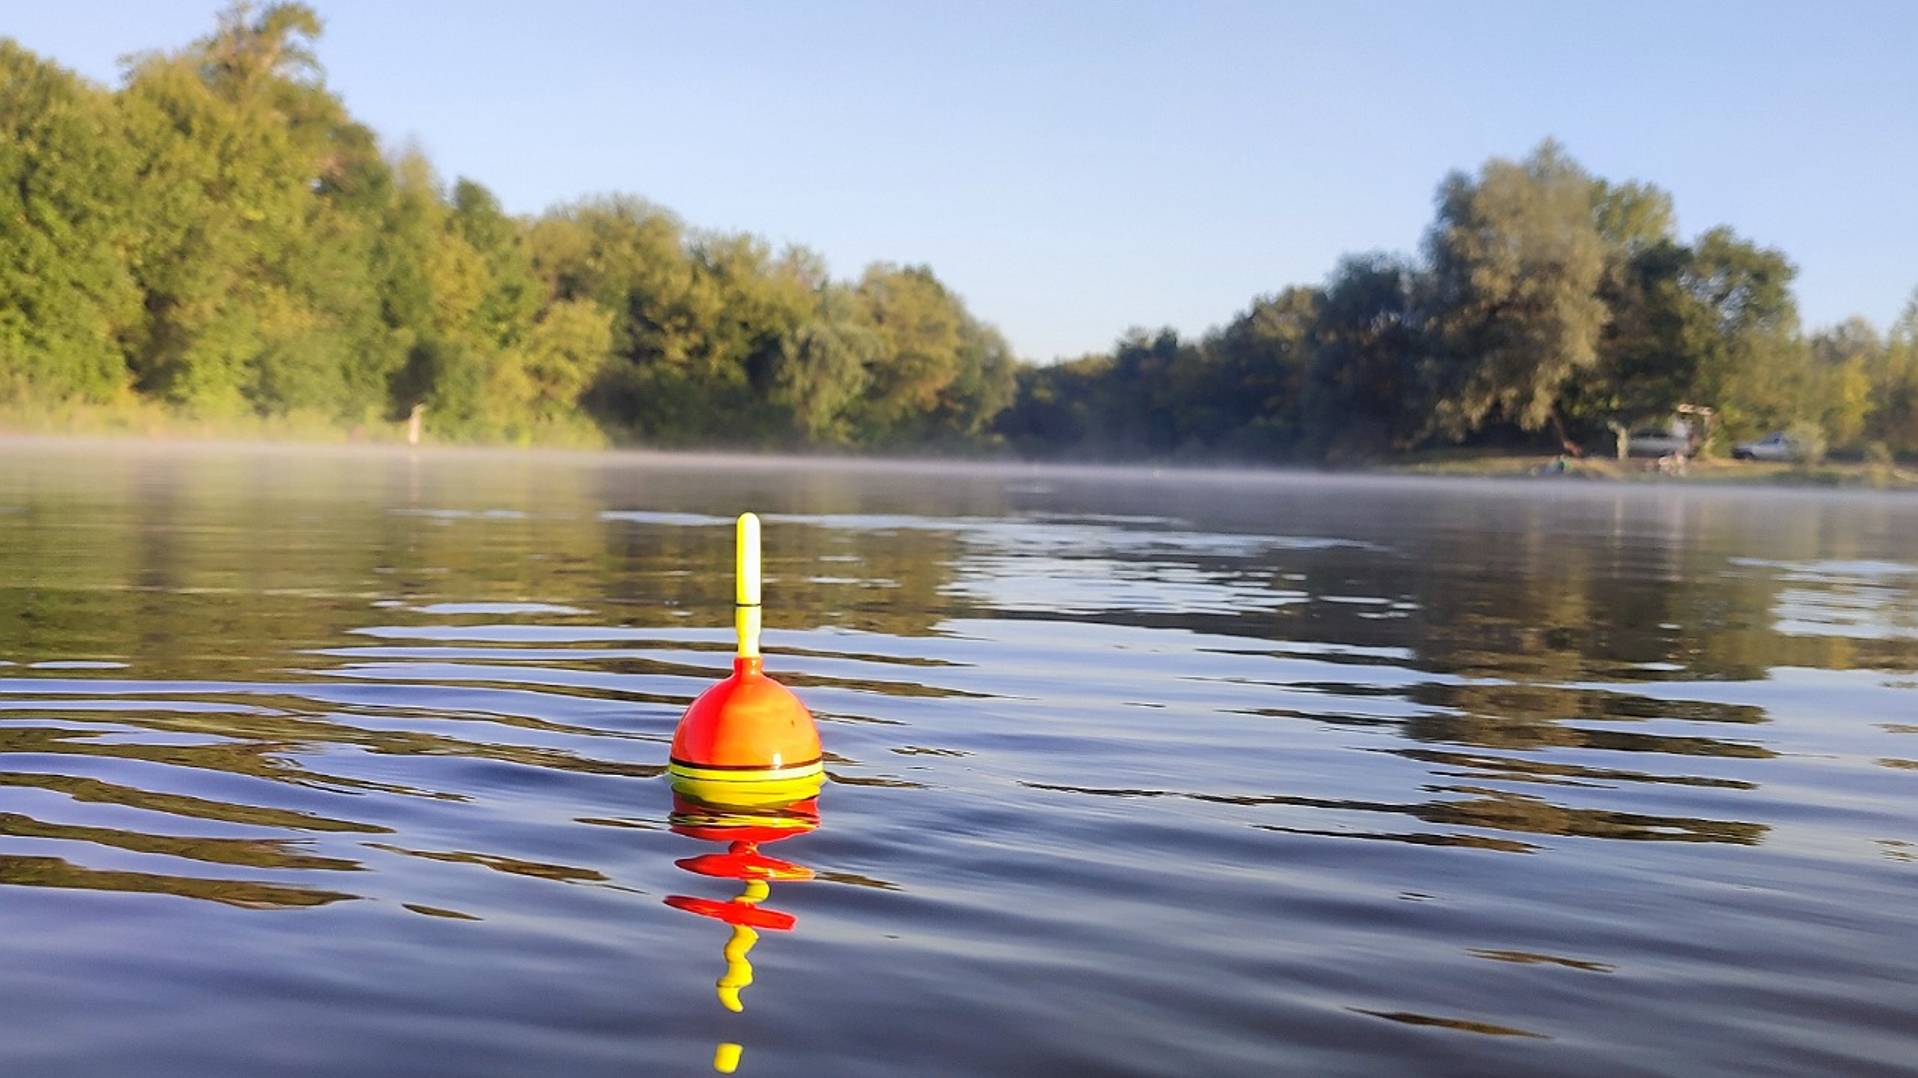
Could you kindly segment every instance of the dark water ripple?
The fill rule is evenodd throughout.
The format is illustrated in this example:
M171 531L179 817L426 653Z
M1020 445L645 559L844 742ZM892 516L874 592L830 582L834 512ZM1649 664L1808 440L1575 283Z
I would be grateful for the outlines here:
M0 732L0 1063L10 1075L467 1075L700 1073L720 1043L743 1044L741 1074L1913 1074L1918 993L1918 510L1907 499L1730 491L842 466L625 458L107 451L10 444L0 474ZM660 770L678 711L728 663L727 522L745 506L767 517L770 664L819 714L832 777L817 820L751 858L679 833ZM714 913L762 926L731 940Z

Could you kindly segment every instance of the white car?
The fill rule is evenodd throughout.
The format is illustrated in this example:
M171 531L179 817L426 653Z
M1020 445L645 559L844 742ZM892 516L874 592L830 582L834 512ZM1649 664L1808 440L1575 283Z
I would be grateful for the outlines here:
M1696 446L1688 428L1678 425L1667 428L1646 428L1630 432L1626 440L1627 450L1630 456L1664 457L1668 456L1689 457L1695 452Z
M1628 433L1616 426L1612 427L1623 443L1621 456L1690 458L1698 450L1698 438L1691 423L1683 418L1675 417L1663 425L1649 425L1633 428Z
M1734 444L1732 455L1737 460L1780 461L1793 461L1801 459L1804 455L1803 447L1782 431L1774 432L1759 440Z

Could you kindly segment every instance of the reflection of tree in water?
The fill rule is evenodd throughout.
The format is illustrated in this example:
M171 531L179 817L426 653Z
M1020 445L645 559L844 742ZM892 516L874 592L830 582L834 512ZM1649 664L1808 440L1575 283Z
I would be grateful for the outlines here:
M1236 529L1280 526L1289 533L1333 536L1373 545L1271 550L1251 558L1179 559L1241 586L1262 573L1274 593L1304 593L1310 600L1245 611L1105 610L1084 620L1296 642L1408 650L1416 667L1430 672L1548 683L1605 680L1763 680L1774 667L1909 669L1918 665L1918 638L1779 633L1775 614L1787 585L1778 572L1735 565L1733 556L1761 548L1782 559L1872 557L1871 537L1891 525L1856 518L1885 509L1810 501L1795 513L1753 497L1697 494L1660 500L1653 491L1563 500L1475 490L1456 497L1438 483L1377 502L1358 497L1350 508L1284 490L1239 512ZM1191 511L1231 519L1226 504L1190 493ZM1374 520L1362 514L1368 505L1384 510ZM1342 596L1374 601L1376 605L1339 601ZM1178 511L1175 496L1160 511Z
M1260 558L1274 592L1304 593L1308 600L1238 613L1109 609L1085 621L1273 640L1275 648L1221 652L1313 660L1315 682L1270 678L1273 688L1317 695L1325 703L1249 709L1255 714L1342 725L1390 728L1431 748L1381 750L1433 767L1429 797L1403 801L1291 797L1197 797L1202 800L1416 817L1440 831L1329 829L1310 833L1513 850L1533 848L1521 835L1559 835L1653 841L1757 843L1768 829L1754 822L1572 806L1572 789L1610 789L1622 784L1742 791L1758 783L1670 766L1685 759L1766 760L1777 754L1764 743L1764 708L1620 691L1624 682L1764 680L1778 667L1908 669L1918 664L1918 642L1891 633L1877 638L1780 632L1777 613L1792 582L1776 571L1740 565L1732 554L1760 547L1781 558L1869 557L1869 534L1847 507L1812 503L1796 514L1768 508L1757 499L1623 497L1562 505L1553 499L1475 496L1449 499L1429 491L1392 505L1397 514L1376 523L1350 519L1336 534L1378 546L1273 550ZM1417 704L1410 716L1339 703L1372 697ZM1367 671L1380 665L1441 675L1409 684ZM1226 559L1206 571L1243 583L1249 567ZM1315 510L1267 515L1310 533ZM1567 789L1567 796L1491 789L1492 783ZM1644 769L1620 763L1617 753L1651 754L1660 762ZM1351 679L1323 678L1326 666L1350 666ZM1609 755L1602 765L1570 760L1586 751Z
M767 521L768 534L776 534L765 563L766 587L778 620L770 628L800 629L834 627L905 637L928 635L938 621L963 612L962 600L948 594L959 552L957 535L936 529L856 530L773 520ZM712 611L730 612L730 582L710 574L688 573L686 566L699 564L731 522L717 519L711 526L649 526L616 519L604 522L614 563L605 597L625 607L621 612L650 624L715 624Z
M1432 772L1439 777L1494 778L1501 781L1587 787L1618 782L1625 782L1739 790L1756 789L1758 784L1747 781L1703 776L1657 774L1634 770L1542 761L1502 755L1413 749L1386 750L1403 758L1461 770Z
M1271 654L1309 656L1316 667L1349 666L1350 681L1271 681L1275 687L1319 694L1327 705L1256 710L1252 713L1339 724L1391 726L1411 741L1492 751L1385 750L1444 769L1437 777L1566 787L1599 787L1624 782L1744 791L1754 784L1722 777L1527 759L1519 754L1556 749L1655 754L1663 760L1706 757L1758 761L1776 755L1757 740L1767 717L1761 707L1705 701L1666 700L1610 687L1620 680L1761 676L1770 668L1728 654L1708 655L1688 633L1658 626L1755 623L1774 646L1765 662L1799 654L1799 640L1783 641L1770 630L1771 582L1724 574L1722 555L1655 543L1648 555L1633 546L1644 538L1623 530L1548 540L1547 517L1521 511L1518 538L1509 548L1485 550L1483 526L1432 529L1432 542L1414 557L1344 546L1277 552L1273 586L1308 591L1313 600L1240 616L1111 610L1086 620L1164 629L1185 628L1228 636L1264 635L1282 645ZM1183 795L1220 803L1286 806L1409 816L1441 827L1510 834L1741 843L1758 842L1767 828L1752 822L1575 807L1542 797L1463 784L1429 786L1433 798L1406 802L1360 799ZM1528 841L1466 832L1433 834L1344 830L1324 833L1422 843L1528 850ZM1399 699L1419 706L1410 716L1341 714L1339 699ZM1372 681L1367 668L1383 663L1449 676L1410 684ZM1726 734L1669 732L1666 721L1717 726ZM1288 651L1299 645L1328 645L1328 651ZM1841 661L1845 656L1826 650L1820 661Z
M0 729L0 752L40 761L64 759L119 761L269 781L293 788L445 799L455 794L331 773L304 765L291 750L319 745L353 745L366 753L483 759L586 774L646 777L660 773L660 767L596 759L558 750L488 743L414 731L364 728L292 711L311 702L261 695L264 706L237 704L221 709L201 700L202 710L173 711L137 700L109 708L62 707L59 701L33 701L31 710L9 705L4 714L57 725L10 725ZM231 838L157 833L123 827L85 826L44 821L21 813L0 813L0 835L44 839L211 864L271 870L355 871L363 866L356 860L305 852L306 838ZM0 787L50 791L82 803L106 804L180 819L279 829L296 834L387 834L387 826L256 804L148 790L94 778L32 771L0 771ZM151 873L99 872L55 858L15 858L0 866L4 882L28 885L150 891L250 905L309 905L353 896L329 889ZM440 860L460 860L514 873L559 878L560 871L479 854L443 854L368 843L369 847ZM158 736L150 742L125 738L129 728Z
M405 610L372 611L373 600L537 600L586 604L593 612L547 621L668 627L709 624L701 615L731 602L723 580L687 571L711 548L707 527L604 519L601 511L706 505L730 515L741 489L762 496L768 509L810 513L898 512L901 500L931 512L999 511L1004 500L994 485L953 487L832 472L768 479L684 469L649 475L566 460L269 454L253 457L171 450L152 455L77 455L23 470L27 511L0 517L0 658L139 658L142 678L217 677L302 648L333 645L377 616L403 624L418 617ZM780 538L766 572L779 601L776 629L840 627L904 636L923 636L964 602L949 593L960 545L952 531L775 524Z
M1469 786L1443 786L1432 788L1436 792L1466 795L1462 800L1436 800L1416 805L1365 805L1365 811L1403 812L1429 823L1528 834L1661 841L1716 842L1750 845L1757 843L1770 828L1757 823L1598 810L1557 805L1536 796Z
M1279 795L1229 795L1023 782L1028 788L1107 797L1176 797L1202 802L1248 807L1279 806L1412 816L1428 823L1513 833L1656 841L1710 842L1755 845L1768 833L1768 825L1748 822L1621 812L1558 805L1535 796L1468 786L1430 786L1431 792L1464 794L1462 799L1437 799L1416 803ZM1417 844L1474 846L1518 852L1534 848L1529 842L1465 834L1440 835L1301 828L1263 823L1253 825L1265 830L1333 837L1392 840Z
M1918 639L1780 633L1776 612L1791 583L1783 570L1733 564L1730 553L1761 547L1773 559L1866 557L1876 508L1808 501L1796 512L1753 508L1758 499L1590 497L1569 505L1539 497L1422 490L1381 501L1275 489L1269 499L1143 480L1022 497L1003 480L785 466L746 470L511 458L173 456L163 452L26 471L8 496L26 511L0 515L0 659L135 658L138 679L199 679L197 698L221 698L212 678L304 679L302 649L340 647L357 628L445 623L408 607L433 599L549 601L591 610L541 615L542 624L666 629L722 624L731 600L725 579L694 573L740 503L761 507L780 537L767 568L777 629L847 628L920 638L955 616L1027 617L1206 632L1241 641L1330 647L1316 659L1352 669L1349 682L1285 686L1322 692L1327 709L1267 712L1326 722L1392 723L1415 746L1388 750L1431 767L1444 785L1396 800L1200 798L1378 813L1492 833L1376 834L1368 837L1526 847L1520 834L1721 842L1758 842L1764 827L1735 821L1611 812L1559 805L1556 790L1620 782L1748 790L1740 779L1572 763L1554 749L1652 753L1664 761L1765 759L1762 709L1614 691L1620 682L1762 679L1779 665L1826 669L1918 667ZM329 774L316 747L348 744L368 753L465 757L592 774L652 773L607 751L500 745L452 726L425 733L355 723L358 706L320 715L311 699L250 696L280 714L45 711L62 729L9 728L0 752L119 758L324 788L428 796L436 793ZM1244 538L1275 530L1368 542L1370 547L1192 542L1200 523L1133 521L1127 530L1187 529L1180 543L1046 544L1042 559L1052 571L1176 573L1227 595L1264 590L1276 601L1209 607L1168 602L1074 614L991 610L953 585L997 547L979 531L893 518L1002 518L1021 509L1180 515ZM4 771L0 783L203 818L299 829L381 829L352 821L284 820L273 807L203 801L95 780ZM664 632L655 644L693 656L556 659L567 666L679 678L701 672L702 643ZM165 836L66 827L19 816L0 826L95 845L151 850ZM198 845L208 863L261 864L300 853L265 846ZM1417 715L1339 717L1337 699L1371 695L1415 703ZM484 721L568 738L608 735L528 715L489 715ZM1419 683L1368 683L1367 665L1381 663L1444 676ZM72 729L92 721L164 735L148 746ZM567 686L569 696L675 703L669 695ZM910 677L837 685L893 694L910 691ZM380 718L448 720L454 712L389 708ZM646 519L661 510L713 516L711 525ZM1643 725L1653 719L1713 726L1677 734ZM1544 795L1489 791L1487 783L1523 783ZM18 686L44 675L3 671Z
M136 702L119 711L61 710L56 706L37 708L35 714L68 722L98 722L105 728L132 725L157 733L203 735L218 739L200 743L146 743L98 739L91 731L50 727L11 727L0 730L0 753L60 754L133 760L261 778L297 785L373 791L415 796L449 796L405 785L371 781L309 770L288 758L289 749L319 744L352 745L372 754L456 757L501 761L554 770L648 778L662 772L662 766L592 758L562 750L484 742L416 731L369 728L331 720L317 715L278 714L239 706L225 713L143 712Z
M58 857L0 856L0 884L116 892L156 893L221 902L230 905L259 908L316 906L356 897L348 893L243 880L217 879L126 871L83 868Z
M1631 694L1533 684L1447 685L1426 683L1401 695L1436 709L1406 718L1366 717L1365 725L1395 725L1404 737L1417 742L1500 751L1466 752L1416 748L1389 748L1380 751L1434 766L1433 776L1578 788L1609 788L1620 782L1729 790L1754 790L1754 782L1705 775L1665 774L1617 766L1601 766L1509 755L1546 749L1576 749L1655 754L1661 757L1708 757L1747 760L1771 759L1777 753L1752 741L1659 733L1581 723L1675 719L1750 727L1766 721L1760 708L1703 701L1665 701ZM1335 799L1234 797L1194 795L1197 799L1237 804L1273 804L1407 814L1434 823L1512 832L1596 837L1749 843L1758 841L1768 828L1754 823L1649 815L1560 806L1541 797L1470 786L1427 786L1428 791L1469 796L1410 804ZM1312 833L1395 839L1426 844L1479 845L1502 849L1530 848L1527 844L1479 837L1306 831ZM1337 723L1358 721L1293 712L1286 716Z
M1918 638L1778 633L1773 613L1786 584L1764 569L1728 571L1728 549L1757 535L1778 559L1867 555L1873 506L1807 503L1803 512L1767 511L1757 499L1698 496L1662 500L1638 493L1575 500L1422 490L1396 496L1378 521L1302 489L1242 505L1202 485L1088 486L1035 498L1009 493L1007 481L868 469L670 465L652 470L608 462L513 458L229 456L173 453L77 458L28 481L28 511L0 522L0 651L66 657L139 654L152 675L205 671L238 639L308 646L363 624L371 598L428 596L457 579L461 599L587 600L625 625L703 624L700 613L724 607L723 583L685 570L712 539L705 526L601 518L601 511L712 512L716 529L745 501L768 513L847 517L843 525L783 523L768 571L786 629L834 626L916 637L969 606L951 585L973 550L951 529L890 526L864 516L1002 517L1022 505L1189 513L1252 538L1279 519L1289 531L1367 541L1375 546L1229 551L1059 547L1049 558L1136 561L1144 573L1173 563L1201 578L1311 597L1309 601L1237 611L1103 610L1088 620L1299 641L1410 649L1424 671L1542 681L1760 678L1779 665L1832 669L1918 665ZM1371 597L1401 604L1389 611L1324 600L1329 596Z
M541 624L662 628L659 638L631 646L694 653L694 657L567 657L567 644L541 645L540 662L657 678L702 675L701 645L675 629L721 623L732 599L725 580L686 571L710 552L707 528L605 519L603 510L653 506L734 508L739 475L666 469L656 476L561 459L255 454L168 451L61 455L11 474L4 500L21 511L0 514L0 660L113 659L131 663L126 672L64 674L0 667L0 752L73 771L123 762L135 766L106 777L0 769L0 785L176 819L279 830L285 837L237 838L164 833L168 827L82 825L21 813L0 814L0 836L54 840L72 849L124 851L209 865L341 878L362 862L305 849L313 833L387 834L387 825L284 809L213 776L270 781L296 800L306 791L447 799L462 793L404 785L339 753L475 760L590 776L653 776L660 769L618 739L643 735L559 721L531 666L481 675L514 683L485 687L484 714L383 688L380 696L311 687L314 650L372 643L352 631L376 626L446 626L448 616L411 609L437 600L562 602L582 613L542 612ZM901 636L922 636L960 602L947 594L959 548L953 532L927 528L880 530L783 522L769 577L779 601L774 628L850 627ZM0 883L157 892L250 905L307 905L351 897L338 889L149 872L103 872L58 858L0 859ZM798 512L868 513L903 488L845 477L783 484L758 504ZM459 849L418 849L389 842L373 850L551 879L591 879L565 867ZM564 698L680 705L677 695L564 683ZM961 503L996 512L1000 496L991 488L975 496L935 490L910 495L928 511ZM919 678L880 682L794 675L794 680L891 693L915 691ZM140 788L146 773L206 796ZM392 806L369 800L377 820Z
M1509 749L1568 747L1692 756L1768 758L1776 754L1758 744L1711 737L1649 733L1635 730L1577 725L1582 722L1618 722L1667 719L1752 726L1766 721L1761 708L1702 701L1661 701L1636 695L1545 685L1423 685L1411 689L1408 698L1436 709L1401 722L1405 736L1421 741Z
M0 814L0 836L54 839L93 844L137 853L163 855L210 863L269 869L306 869L351 870L360 867L356 861L301 852L293 841L277 839L249 839L158 835L105 827L47 823L23 814L9 812Z
M917 519L998 516L1006 513L1006 496L999 482L942 482L939 477L880 469L815 467L770 461L755 471L740 472L731 467L692 467L654 476L609 469L599 472L596 499L615 514L603 523L616 572L608 582L612 595L642 609L657 604L697 625L706 611L730 611L730 585L721 577L687 572L686 566L701 564L740 505L753 505L766 522L768 538L765 569L769 608L778 614L777 628L837 627L904 637L928 636L939 622L970 609L951 587L964 552L956 530L912 525ZM658 523L646 513L657 509L710 514L710 522Z

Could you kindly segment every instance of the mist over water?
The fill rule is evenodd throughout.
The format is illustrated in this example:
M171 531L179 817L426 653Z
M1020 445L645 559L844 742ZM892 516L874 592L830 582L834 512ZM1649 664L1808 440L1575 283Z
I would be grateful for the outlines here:
M741 1045L740 1074L1910 1074L1918 956L1918 504L1906 497L1700 488L589 455L429 454L0 444L0 833L0 1069L20 1075L617 1075L706 1072L720 1043ZM731 654L731 516L748 508L765 518L767 663L818 715L832 778L806 826L758 850L759 863L688 831L661 774L675 719ZM728 925L698 911L772 872L736 1014L714 983L738 973Z

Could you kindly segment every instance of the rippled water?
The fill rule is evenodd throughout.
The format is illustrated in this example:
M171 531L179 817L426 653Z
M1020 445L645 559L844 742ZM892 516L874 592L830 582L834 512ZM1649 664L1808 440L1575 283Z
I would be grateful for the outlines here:
M1907 1074L1918 1056L1918 514L1910 498L1539 482L1484 484L576 457L81 448L0 444L0 1072L12 1075L627 1075L707 1072L719 1043L743 1045L739 1074ZM766 516L769 666L819 714L832 772L816 828L760 852L811 870L811 880L775 879L757 909L777 912L746 956L697 901L738 894L710 843L672 831L662 767L676 715L729 657L729 516L750 507ZM751 965L734 1014L714 983Z

